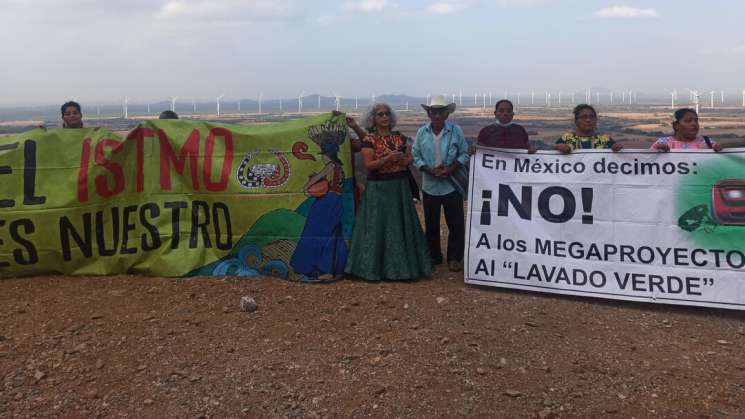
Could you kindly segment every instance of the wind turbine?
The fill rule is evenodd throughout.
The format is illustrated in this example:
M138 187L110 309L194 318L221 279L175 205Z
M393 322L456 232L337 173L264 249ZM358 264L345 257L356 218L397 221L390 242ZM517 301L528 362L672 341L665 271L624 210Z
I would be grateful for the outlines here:
M492 94L490 91L488 95L489 99L489 104L493 103L492 98ZM486 109L486 106L485 107Z
M674 110L675 108L675 102L677 94L677 93L674 89L671 93L671 110Z
M486 108L486 98L487 94L485 93L483 93L482 96L482 110L485 110Z
M689 89L690 96L693 100L695 108L696 113L698 114L699 112L699 101L700 95L698 91Z
M171 100L171 111L174 111L175 113L175 109L177 97L172 97Z
M302 113L303 103L304 91L301 91L301 92L298 97L298 113Z
M474 93L474 106L477 106L478 104L478 93ZM745 96L745 90L743 90L744 94L744 98ZM743 105L744 107L745 105L745 101Z
M745 107L745 89L743 89L742 94L742 107Z
M237 102L237 110L240 114L241 108L241 99L238 99Z
M714 96L715 92L713 90L711 91L710 92L710 99L711 109L714 109Z
M317 109L320 109L321 103L321 96L322 95L318 94L317 103Z
M262 105L263 93L259 93L258 100L258 111L260 115L262 112Z
M123 111L124 119L128 119L128 97L126 96L124 97L123 106Z
M334 93L336 109L336 111L339 111L340 109L340 96L336 93Z
M521 100L521 92L517 92L517 104L519 107Z
M532 90L531 91L531 106L534 106L535 93L534 89Z
M355 96L355 109L358 109L358 96Z
M217 115L219 118L220 114L220 101L224 96L224 94L222 94L216 98L216 105Z
M375 102L376 98L375 93L373 93L371 98L372 100L371 105L373 105L377 102Z
M560 90L558 93L558 106L561 107L561 101L562 93Z
M281 95L279 98L279 112L282 113L283 111L283 99Z
M724 90L722 90L720 91L721 95L721 105L724 105L725 101L724 94Z
M611 89L610 94L610 105L614 104L613 103L614 97L614 93Z
M629 100L629 105L632 105L633 103L633 90L629 90L628 94Z
M596 102L599 106L600 102L600 92L596 92Z
M192 97L193 113L196 113L197 111L197 105L194 97ZM174 102L174 106L175 108L175 104Z
M462 106L463 105L462 98L462 90L459 90L459 106ZM407 109L408 111L408 107L407 105Z
M428 93L426 96L425 104L426 103L428 106L430 103L430 96L432 96Z

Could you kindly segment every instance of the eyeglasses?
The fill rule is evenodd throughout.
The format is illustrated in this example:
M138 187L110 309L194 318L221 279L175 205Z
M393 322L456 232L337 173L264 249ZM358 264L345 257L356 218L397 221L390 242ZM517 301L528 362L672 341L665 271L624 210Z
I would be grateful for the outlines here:
M391 113L387 111L380 111L382 112L377 112L376 115L378 117L382 117L389 116L390 118Z

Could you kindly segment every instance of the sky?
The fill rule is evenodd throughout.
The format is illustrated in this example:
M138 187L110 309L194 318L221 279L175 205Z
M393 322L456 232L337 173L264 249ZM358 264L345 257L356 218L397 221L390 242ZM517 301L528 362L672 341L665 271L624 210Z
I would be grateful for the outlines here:
M295 97L301 93L348 97L387 93L424 96L429 93L457 93L472 97L475 92L578 91L590 87L667 93L673 89L724 90L738 98L745 84L745 9L740 0L675 1L501 0L109 0L0 0L0 105L57 103L73 98L83 102L115 103L128 95L131 104L176 98L210 100L224 93L225 99Z

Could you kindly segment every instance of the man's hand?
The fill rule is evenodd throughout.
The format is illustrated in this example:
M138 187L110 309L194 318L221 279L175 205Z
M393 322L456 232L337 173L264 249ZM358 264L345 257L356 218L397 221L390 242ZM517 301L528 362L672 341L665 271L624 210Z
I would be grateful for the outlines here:
M622 145L618 143L614 143L611 149L613 152L617 152L623 149L623 145Z

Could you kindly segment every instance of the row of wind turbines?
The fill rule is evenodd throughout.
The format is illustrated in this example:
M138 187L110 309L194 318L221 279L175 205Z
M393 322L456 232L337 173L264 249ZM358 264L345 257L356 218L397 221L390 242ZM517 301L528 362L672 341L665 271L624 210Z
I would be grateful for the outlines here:
M125 96L122 103L122 113L125 120L129 115L129 97ZM217 117L221 115L221 102L225 95L226 94L220 94L215 100ZM301 92L298 98L297 112L302 114L305 93ZM170 97L170 110L175 113L178 97ZM334 94L335 104L336 110L339 111L341 107L341 101L342 97L340 95ZM258 113L262 114L263 93L259 93L257 102L258 104ZM284 99L281 95L279 98L279 109L281 113L284 109ZM197 102L193 97L191 103L193 112L197 114ZM241 99L236 102L238 112L241 112ZM151 113L151 103L147 103L147 113ZM320 110L321 104L321 96L318 94L318 107ZM97 112L100 116L100 107L97 107ZM358 101L357 96L355 99L357 109ZM374 102L375 95L372 96Z
M709 109L716 109L715 97L719 97L719 106L725 106L725 93L723 89L718 92L713 90L709 91L710 101ZM701 105L700 101L701 97L701 93L697 90L687 89L689 96L689 102L694 104L696 112L699 113ZM676 109L676 100L678 100L678 94L676 90L674 90L670 92L671 100L671 109ZM745 107L745 88L742 91L742 107Z
M531 89L528 93L504 91L502 96L498 97L491 92L474 93L473 102L473 107L479 107L483 110L490 108L496 99L507 99L512 100L516 107L528 106L533 107L559 107L577 104L578 92L553 92L549 91L539 92L538 99L535 90ZM593 91L588 87L584 92L584 103L597 105L601 104L614 105L633 105L639 103L637 93L632 90L610 91ZM708 91L710 98L709 109L715 109L717 105L715 99L718 98L720 107L725 105L725 90L715 91ZM698 90L686 89L689 95L687 104L692 104L698 113L701 107L700 99L702 95ZM464 106L463 94L460 90L457 94L442 93L443 97L449 98L460 106ZM297 97L297 113L303 113L306 96L303 90ZM675 109L680 103L677 90L672 90L670 94L670 108ZM122 103L122 114L125 119L129 117L129 97L125 96ZM215 109L218 117L222 114L221 104L225 94L221 94L215 98ZM334 106L337 111L341 110L342 97L334 92ZM263 113L262 105L264 100L263 93L259 93L257 100L259 114ZM278 99L280 113L285 112L285 99L280 95ZM176 111L178 97L169 98L171 111ZM359 109L360 97L354 96L354 110ZM192 112L197 113L197 101L191 98ZM321 110L321 95L317 95L317 109ZM745 89L742 89L742 107L745 107ZM375 103L376 96L374 92L370 97L370 103ZM241 112L241 100L237 100L237 111ZM147 113L151 114L151 104L147 102ZM404 110L409 110L409 103L407 100L404 105ZM426 103L430 102L431 94L426 94ZM100 107L97 106L97 112L100 116ZM543 92L543 100L539 99Z

